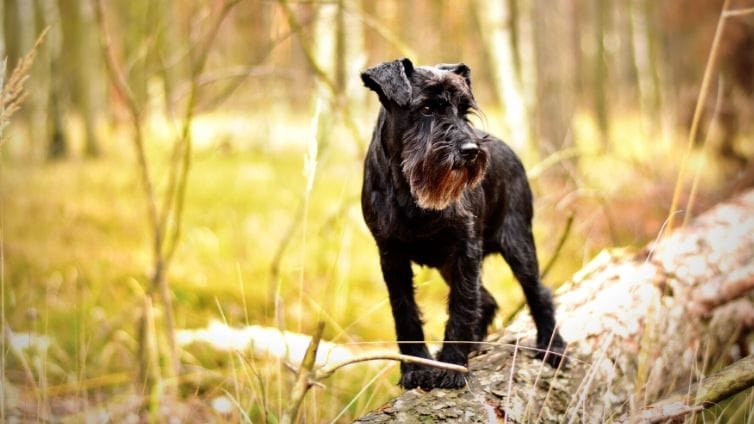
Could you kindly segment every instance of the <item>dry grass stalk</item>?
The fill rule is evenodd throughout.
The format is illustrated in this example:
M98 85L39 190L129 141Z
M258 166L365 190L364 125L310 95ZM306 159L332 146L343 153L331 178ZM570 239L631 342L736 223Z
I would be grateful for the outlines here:
M731 0L725 0L718 21L708 59L705 67L700 89L695 107L690 130L688 136L686 149L681 161L672 199L667 224L668 229L674 229L675 213L680 202L680 198L686 175L686 168L688 160L698 133L703 107L708 96L710 83L717 65L719 47L727 17L726 13L729 9L728 6ZM683 226L687 224L690 217L688 211L692 206L691 201L694 196L690 194L684 215Z
M5 58L0 66L0 140L1 143L3 131L6 128L10 121L11 116L19 109L24 101L27 97L28 93L24 88L27 81L39 47L46 37L49 27L47 27L41 33L28 53L20 59L6 81L4 81L7 63Z

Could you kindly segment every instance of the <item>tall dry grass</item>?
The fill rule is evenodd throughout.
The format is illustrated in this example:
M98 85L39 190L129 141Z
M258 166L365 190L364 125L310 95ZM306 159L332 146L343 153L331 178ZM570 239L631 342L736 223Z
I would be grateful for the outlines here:
M0 59L0 147L2 147L5 136L5 130L10 123L12 117L21 107L28 94L25 86L28 79L39 48L46 37L49 27L43 30L28 53L20 59L6 80L7 64L7 58ZM6 384L6 354L8 350L7 341L11 334L7 326L5 304L6 295L4 238L5 230L5 218L4 203L0 203L0 334L0 422L6 422L6 398L5 394ZM0 183L3 180L1 176L2 168L0 166ZM26 364L26 370L30 369Z

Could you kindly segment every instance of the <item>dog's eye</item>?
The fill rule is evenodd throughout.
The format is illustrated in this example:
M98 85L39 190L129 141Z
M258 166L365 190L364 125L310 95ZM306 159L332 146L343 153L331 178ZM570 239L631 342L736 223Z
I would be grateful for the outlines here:
M442 111L449 104L443 100L436 100L431 102L427 103L421 108L421 112L426 115L430 115Z
M472 105L469 103L464 101L459 103L458 109L459 115L463 116L468 114L472 108Z

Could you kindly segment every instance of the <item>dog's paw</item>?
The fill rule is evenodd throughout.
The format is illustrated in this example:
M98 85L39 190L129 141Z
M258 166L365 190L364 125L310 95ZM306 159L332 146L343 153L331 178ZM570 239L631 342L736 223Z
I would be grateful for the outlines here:
M420 366L415 366L403 371L399 384L402 387L407 390L417 388L427 391L437 388L460 388L466 386L466 374L449 370Z
M557 333L552 342L553 343L539 341L537 344L538 351L537 352L537 357L554 368L558 368L560 366L564 366L567 364L567 360L564 354L566 348L566 344Z
M445 388L452 389L465 387L467 383L467 374L455 371L443 369L432 369L432 385L436 388Z
M402 369L401 377L398 384L403 388L407 390L418 388L429 390L432 388L431 383L432 380L431 375L431 369L421 366L411 365Z

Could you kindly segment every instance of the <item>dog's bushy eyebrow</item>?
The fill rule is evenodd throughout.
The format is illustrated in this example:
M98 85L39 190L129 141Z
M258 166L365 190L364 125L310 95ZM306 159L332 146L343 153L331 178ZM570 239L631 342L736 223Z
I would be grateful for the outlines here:
M439 96L445 91L445 87L443 83L438 82L425 86L421 91L422 96L426 98L431 98Z
M444 96L447 100L457 104L470 105L474 105L474 99L467 90L460 89L455 85L447 81L440 80L423 87L419 93L416 93L416 103L420 104L428 99L435 98L447 94Z

